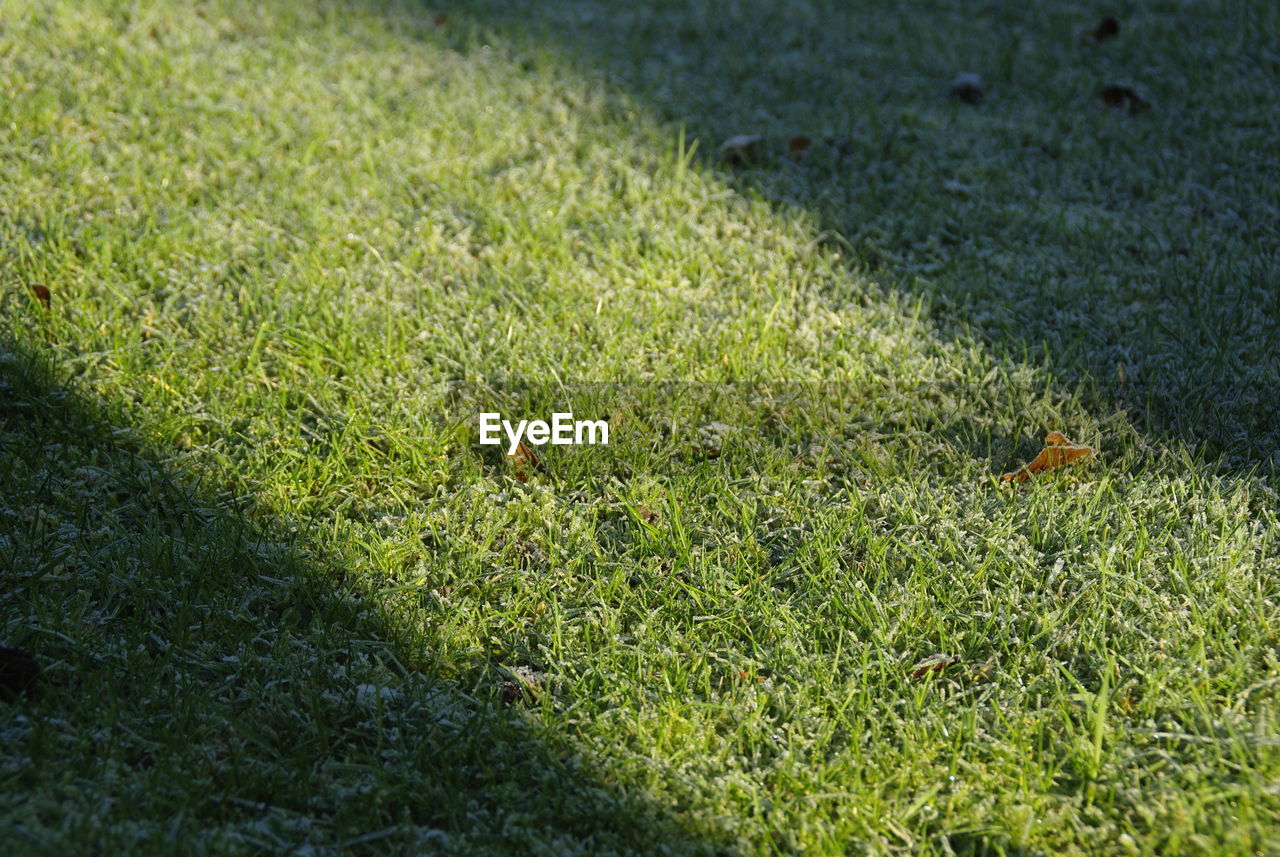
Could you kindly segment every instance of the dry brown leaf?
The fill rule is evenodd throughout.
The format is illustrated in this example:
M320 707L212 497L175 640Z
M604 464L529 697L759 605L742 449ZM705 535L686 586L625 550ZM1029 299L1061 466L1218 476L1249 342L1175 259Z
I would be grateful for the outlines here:
M912 668L911 679L919 679L932 672L939 672L947 667L960 663L960 658L945 654L935 654L918 662Z
M1094 454L1095 450L1091 447L1074 443L1061 433L1054 431L1046 436L1045 447L1033 461L1019 470L1004 474L1000 478L1001 482L1026 482L1033 476L1048 470L1068 464Z
M787 143L788 154L795 160L802 160L809 154L813 144L812 140L804 136L796 136L789 139Z
M30 283L29 287L33 294L46 310L51 309L51 292L49 288L41 283Z
M1087 37L1097 42L1101 42L1115 37L1119 34L1120 26L1118 19L1112 16L1105 16L1093 30L1087 33Z
M660 512L645 506L641 505L636 507L637 514L641 519L647 523L656 523L660 521L661 517Z
M540 463L538 458L524 442L520 442L515 451L507 456L515 467L514 477L521 483L525 483L530 475L529 471L538 468Z
M1101 91L1100 96L1105 104L1109 107L1117 108L1128 104L1128 110L1130 114L1137 114L1150 108L1151 104L1135 90L1128 86L1116 84L1105 86Z

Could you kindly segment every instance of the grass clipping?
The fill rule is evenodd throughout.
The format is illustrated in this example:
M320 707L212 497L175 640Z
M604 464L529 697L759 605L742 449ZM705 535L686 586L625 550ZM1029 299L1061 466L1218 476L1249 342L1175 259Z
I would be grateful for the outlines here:
M1048 433L1045 439L1045 447L1034 460L1019 470L1003 474L1000 478L1001 483L1014 482L1025 482L1035 475L1082 459L1093 455L1096 451L1091 447L1074 443L1061 433L1055 431Z

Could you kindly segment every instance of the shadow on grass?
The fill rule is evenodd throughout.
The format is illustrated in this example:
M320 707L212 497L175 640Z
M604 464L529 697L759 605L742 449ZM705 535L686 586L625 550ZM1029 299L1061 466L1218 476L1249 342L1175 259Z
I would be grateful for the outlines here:
M569 742L538 728L537 701L480 677L440 678L432 664L430 630L409 631L345 581L342 562L313 548L324 540L287 522L250 520L217 485L194 485L103 408L64 388L28 354L8 353L0 367L0 641L33 651L44 669L31 697L0 704L0 800L20 823L6 833L7 853L63 853L81 846L100 853L531 853L535 845L567 853L716 853L723 849L690 832L652 801L602 784Z
M1157 4L1124 17L1119 38L1100 45L1080 37L1106 10L1086 4L966 4L934 1L905 11L887 4L747 0L726 4L657 2L629 8L592 0L506 3L468 0L449 4L447 22L432 24L433 7L420 7L423 31L465 51L496 38L516 52L550 51L622 97L621 114L635 103L697 142L705 165L726 171L740 191L812 215L829 245L880 281L924 298L941 333L982 338L997 359L1044 363L1061 383L1082 388L1086 402L1099 411L1124 410L1146 433L1183 442L1236 469L1274 471L1280 436L1269 402L1280 375L1280 238L1272 227L1277 164L1263 155L1277 126L1266 105L1269 26L1265 16ZM1115 80L1136 83L1156 105L1135 116L1103 106L1097 92ZM741 134L762 135L759 162L731 167L715 154L722 140ZM947 96L947 82L959 71L981 72L991 90L976 108ZM803 161L786 155L793 134L814 141ZM1235 55L1240 62L1218 72L1214 55Z

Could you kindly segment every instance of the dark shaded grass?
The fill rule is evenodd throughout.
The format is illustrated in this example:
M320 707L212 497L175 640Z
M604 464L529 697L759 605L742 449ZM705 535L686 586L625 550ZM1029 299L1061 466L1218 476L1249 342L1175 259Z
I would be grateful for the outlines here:
M0 491L7 511L0 521L0 613L17 635L5 641L33 652L43 672L31 693L6 702L5 765L0 775L0 800L15 823L5 834L7 854L54 853L67 842L91 843L95 853L286 853L306 846L356 855L432 851L519 853L533 842L600 854L669 849L669 853L715 853L642 797L603 786L568 741L537 727L532 693L514 692L484 661L449 665L455 679L440 678L432 661L431 618L415 630L387 618L376 600L347 583L342 558L324 554L324 536L296 523L250 517L224 486L194 483L151 451L117 411L75 393L30 354L8 353L0 364ZM169 815L171 825L143 827L134 820Z
M1122 410L1155 439L1185 444L1239 472L1273 472L1280 445L1274 390L1280 382L1280 157L1280 121L1274 108L1280 21L1275 5L1258 2L1017 4L937 2L917 4L814 2L650 3L624 8L594 1L494 3L451 3L443 27L420 11L421 34L472 52L495 40L538 73L540 50L560 54L617 96L619 114L637 107L665 119L705 163L733 171L741 192L813 214L832 250L889 286L923 297L940 332L981 338L999 360L1046 365L1060 385L1080 388L1086 405L1101 413ZM1104 107L1099 91L1112 82L1130 82L1154 102L1154 109L1137 116ZM733 168L715 154L721 141L738 134L764 135L762 159ZM988 81L989 94L977 108L947 97L947 83L958 71L977 71ZM1120 16L1121 36L1102 45L1081 37L1106 13ZM806 134L816 143L802 164L785 157L785 140Z

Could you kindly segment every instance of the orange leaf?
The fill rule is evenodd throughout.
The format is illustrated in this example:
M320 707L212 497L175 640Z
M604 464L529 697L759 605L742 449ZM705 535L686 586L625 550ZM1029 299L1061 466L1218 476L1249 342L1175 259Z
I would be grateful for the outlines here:
M540 462L537 457L524 442L520 442L514 452L508 456L516 469L514 476L519 482L523 483L527 481L529 475L527 471L538 467Z
M960 658L944 654L937 654L924 659L915 665L911 674L911 679L919 679L932 672L939 672L947 667L959 663Z
M1033 476L1048 470L1062 466L1092 455L1096 451L1091 447L1074 443L1061 433L1054 431L1046 436L1045 447L1033 461L1019 470L1004 474L1000 478L1000 482L1026 482Z
M40 283L30 283L29 287L33 294L46 310L51 309L51 293L48 287Z

